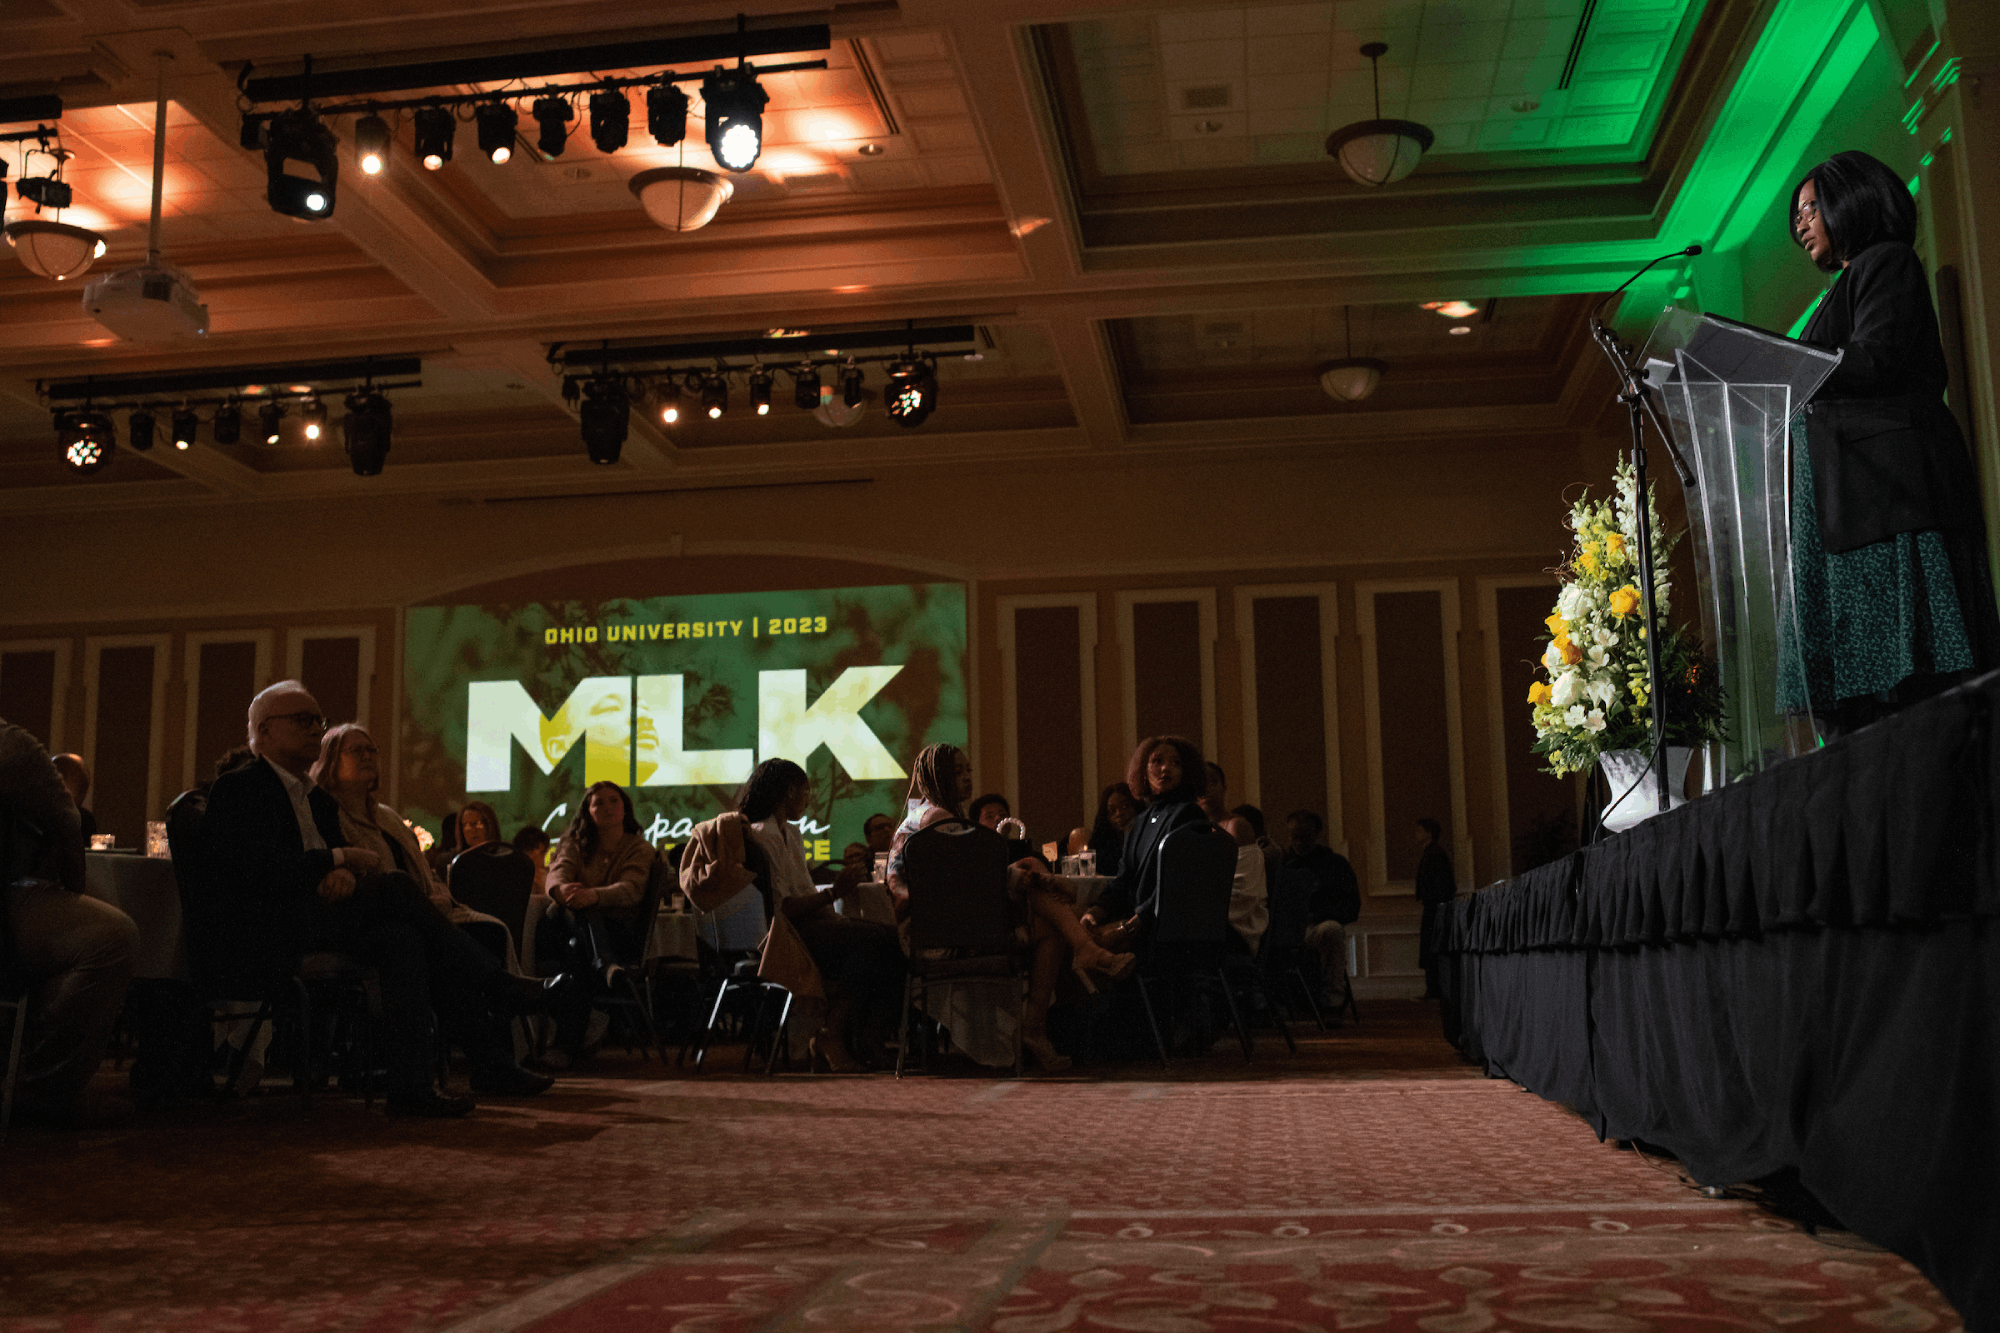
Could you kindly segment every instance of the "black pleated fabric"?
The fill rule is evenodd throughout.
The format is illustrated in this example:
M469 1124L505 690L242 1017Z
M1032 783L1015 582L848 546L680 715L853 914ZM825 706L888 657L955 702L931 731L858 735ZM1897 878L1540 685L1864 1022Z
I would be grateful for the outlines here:
M1607 840L1448 905L1438 931L1448 1035L1488 1071L1576 1109L1606 1137L1642 1139L1671 1149L1700 1183L1733 1184L1789 1167L1849 1227L1911 1260L1956 1304L1971 1330L2000 1330L2000 753L1991 723L2000 692L1999 672Z

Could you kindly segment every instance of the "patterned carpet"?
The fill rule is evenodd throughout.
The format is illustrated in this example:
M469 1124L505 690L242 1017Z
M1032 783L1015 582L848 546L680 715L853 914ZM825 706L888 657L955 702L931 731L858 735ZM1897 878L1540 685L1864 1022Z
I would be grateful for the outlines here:
M961 1065L924 1078L742 1077L724 1049L701 1075L608 1056L540 1100L492 1104L464 1123L390 1122L347 1101L272 1095L84 1136L17 1129L0 1148L0 1330L465 1330L561 1333L937 1330L1268 1333L1363 1328L1459 1333L1490 1329L1958 1329L1957 1316L1909 1265L1839 1232L1814 1236L1737 1200L1706 1201L1664 1165L1601 1143L1569 1113L1456 1063L1426 1005L1376 1002L1360 1027L1304 1040L1293 1058L1266 1036L1252 1065L1221 1044L1213 1056L1090 1079L1003 1080Z

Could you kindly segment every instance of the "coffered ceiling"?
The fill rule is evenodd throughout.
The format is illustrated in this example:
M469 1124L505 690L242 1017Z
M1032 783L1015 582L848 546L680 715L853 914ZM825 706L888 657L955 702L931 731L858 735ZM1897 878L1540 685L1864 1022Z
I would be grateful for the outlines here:
M81 311L77 283L42 280L0 253L0 507L122 506L399 491L489 495L603 490L609 479L809 478L881 467L948 467L961 458L1197 448L1394 448L1413 436L1478 430L1538 438L1592 424L1582 320L1591 300L1661 249L1712 235L1752 199L1742 169L1706 166L1718 134L1776 142L1799 105L1817 57L1754 62L1774 0L1364 0L1197 7L1117 0L1070 8L1055 0L865 0L816 12L749 5L752 27L829 24L830 47L754 59L766 65L824 58L827 68L767 76L766 152L707 228L676 236L651 222L626 182L657 165L710 167L698 95L685 144L656 145L636 94L629 147L601 154L579 118L559 158L536 153L530 116L511 161L497 167L475 152L469 125L444 171L417 170L405 118L383 177L364 178L351 162L352 117L335 119L343 163L334 216L314 224L277 216L265 202L262 156L239 146L239 76L371 66L735 30L736 4L679 3L637 29L632 7L607 0L323 0L10 0L0 7L0 97L56 91L75 205L62 216L107 238L92 277L145 260L154 91L163 52L169 93L162 246L209 304L212 332L198 343L124 343ZM772 412L665 427L642 402L621 464L589 464L549 348L870 326L909 320L974 324L980 343L940 360L940 409L915 431L870 414L839 431L794 408L783 379ZM422 356L423 387L395 392L395 443L381 477L352 477L334 441L156 449L79 479L60 462L38 380L364 354ZM1364 41L1383 40L1382 111L1432 124L1438 147L1409 180L1372 192L1347 180L1323 149L1328 129L1373 113ZM1350 349L1389 363L1377 397L1348 408L1319 391L1318 367ZM1624 307L1629 322L1686 276L1671 270ZM1832 42L1864 0L1828 0ZM1755 108L1741 108L1744 70L1764 69ZM1423 306L1465 300L1477 313L1455 321ZM47 168L5 147L10 178ZM9 221L34 214L10 195Z

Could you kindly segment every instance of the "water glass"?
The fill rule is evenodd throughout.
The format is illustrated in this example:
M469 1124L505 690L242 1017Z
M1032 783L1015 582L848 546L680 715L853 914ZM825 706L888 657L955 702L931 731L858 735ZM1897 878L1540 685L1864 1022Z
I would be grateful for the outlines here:
M90 850L102 852L112 850L115 845L115 835L109 834L95 834L90 837Z
M160 859L169 859L171 855L167 833L167 827L165 821L148 821L146 825L146 844L145 853L149 858Z

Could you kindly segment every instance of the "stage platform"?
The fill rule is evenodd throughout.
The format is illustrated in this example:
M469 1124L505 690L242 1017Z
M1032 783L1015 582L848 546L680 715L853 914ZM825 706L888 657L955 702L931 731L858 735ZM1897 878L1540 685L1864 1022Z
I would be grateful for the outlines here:
M1852 1231L1911 1260L1957 1305L1971 1330L2000 1330L2000 813L1999 672L1604 841L1453 903L1439 924L1447 1032L1471 1060L1583 1115L1605 1139L1638 1140L1670 1150L1700 1184L1731 1185L1795 1168L1802 1183Z

